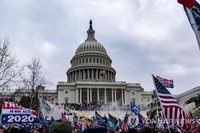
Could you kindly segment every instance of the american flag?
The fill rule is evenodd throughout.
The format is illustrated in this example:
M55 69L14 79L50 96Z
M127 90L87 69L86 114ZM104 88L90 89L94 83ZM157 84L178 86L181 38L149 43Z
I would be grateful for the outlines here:
M119 120L119 127L123 132L127 132L129 128L127 123L126 123L120 119Z
M92 126L93 128L97 128L98 126L98 122L95 120L92 121Z
M153 77L154 82L156 91L160 102L162 107L162 110L165 115L167 121L169 125L173 125L171 126L177 125L184 124L184 120L186 115L183 109L180 107L175 99L167 89L160 83L156 77L152 75Z
M100 73L102 75L104 75L106 72L106 70L101 70Z

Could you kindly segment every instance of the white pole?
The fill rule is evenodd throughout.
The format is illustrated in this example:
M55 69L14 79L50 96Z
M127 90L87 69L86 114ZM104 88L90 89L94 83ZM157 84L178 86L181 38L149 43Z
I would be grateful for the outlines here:
M184 7L187 15L188 15L188 18L193 29L196 36L196 37L198 44L200 50L200 36L196 23L193 15L191 11L191 10L186 7Z

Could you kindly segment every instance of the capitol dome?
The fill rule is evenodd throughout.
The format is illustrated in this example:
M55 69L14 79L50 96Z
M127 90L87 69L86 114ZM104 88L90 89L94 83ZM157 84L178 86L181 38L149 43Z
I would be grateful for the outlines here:
M88 32L87 30L88 36L88 37L85 41L85 42L80 45L77 49L76 51L76 55L81 53L88 52L99 52L107 55L106 49L99 43L97 41L94 36L95 31L93 30L92 25L92 21L90 21L90 26Z
M97 41L94 36L95 32L93 29L92 25L92 21L90 20L89 24L90 24L89 28L87 32L87 38L84 43L81 44L77 49L74 56L71 61L71 66L68 70L66 74L68 79L67 80L68 82L85 81L99 81L110 82L115 81L115 77L116 73L115 69L111 67L112 61L106 51L106 50L103 45L98 42Z

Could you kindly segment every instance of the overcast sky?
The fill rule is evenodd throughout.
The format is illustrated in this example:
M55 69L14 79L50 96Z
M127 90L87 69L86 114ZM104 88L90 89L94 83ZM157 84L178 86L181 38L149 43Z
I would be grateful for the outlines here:
M67 81L66 72L70 66L70 61L74 55L76 50L80 44L84 42L87 36L86 32L89 26L89 20L92 19L93 23L93 28L96 32L95 37L106 49L108 54L113 61L112 65L115 69L117 73L116 79L119 81L124 81L132 83L140 83L144 90L149 91L154 90L154 85L152 79L151 74L158 75L165 78L173 79L175 88L169 90L173 94L179 94L200 85L200 51L193 31L188 21L184 11L182 5L178 4L176 0L145 0L17 0L0 0L0 38L8 38L13 46L13 51L18 57L21 64L29 63L32 58L41 58L43 76L54 84L54 85L47 89L56 89L58 81Z

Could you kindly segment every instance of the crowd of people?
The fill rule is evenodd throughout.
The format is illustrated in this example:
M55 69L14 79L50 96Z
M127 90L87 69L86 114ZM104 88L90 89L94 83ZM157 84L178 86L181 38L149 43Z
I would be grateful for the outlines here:
M87 102L83 102L79 104L77 103L66 103L64 108L67 110L80 110L78 111L87 110L91 110L92 111L97 110L101 110L102 105L100 101L94 101L89 103Z
M92 101L94 102L91 102L87 103L89 102L75 103L66 103L64 106L65 110L69 110L84 111L92 111L99 110L97 111L104 110L122 110L126 111L130 110L130 109L129 105L113 105L109 103L107 104L103 104L102 102L98 101ZM142 110L146 110L148 108L139 108Z
M33 126L28 130L24 128L20 128L16 123L13 123L9 125L1 125L0 128L0 133L200 133L200 124L198 123L190 127L178 127L178 126L174 128L160 128L153 126L144 126L141 128L135 128L127 129L125 132L121 127L121 125L119 125L115 128L111 130L106 129L108 128L98 126L94 128L92 125L90 126L77 125L79 124L77 123L73 125L72 126L72 122L60 119L53 122L48 129L45 129L41 124L34 126Z

